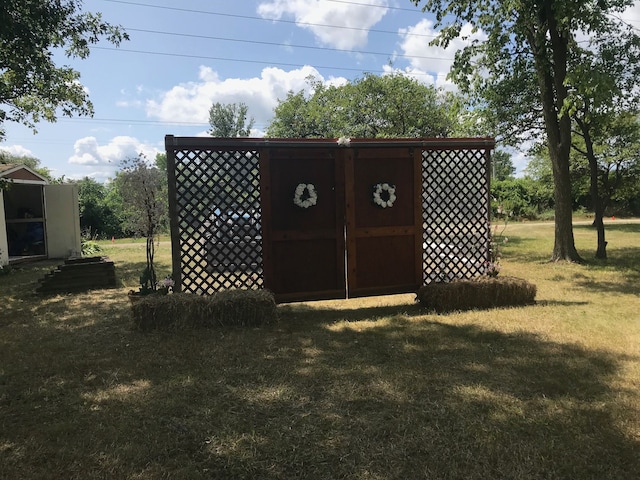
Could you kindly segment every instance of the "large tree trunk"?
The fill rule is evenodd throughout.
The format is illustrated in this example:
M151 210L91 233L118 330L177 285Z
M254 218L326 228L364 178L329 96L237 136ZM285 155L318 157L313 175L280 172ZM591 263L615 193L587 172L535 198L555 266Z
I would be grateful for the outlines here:
M606 250L607 244L605 237L605 229L603 219L604 217L605 203L602 198L598 183L599 172L597 159L593 147L593 142L590 133L590 124L576 118L576 122L580 128L585 142L586 151L585 154L588 160L590 172L590 194L592 198L594 213L594 220L593 225L596 229L597 233L597 243L596 258L603 259L607 259L607 254Z
M595 215L594 221L594 225L597 231L597 243L596 258L602 259L606 259L607 255L606 248L608 243L605 238L605 229L603 219L603 214L602 209L598 209L601 211L596 210Z
M553 149L549 146L553 166L554 180L555 224L554 247L552 255L552 261L558 261L563 260L575 262L581 262L582 260L575 247L573 231L573 214L571 188L569 169L568 152L564 155L563 149ZM555 152L555 160L551 150L562 150Z
M552 1L547 1L539 13L539 30L531 32L529 40L532 49L540 92L550 157L553 167L555 211L555 225L554 246L551 261L565 260L575 262L582 261L575 247L573 229L571 184L569 170L569 159L571 144L571 119L566 113L560 113L567 95L567 88L564 83L567 75L568 49L568 32L561 30L555 18ZM553 58L548 59L549 40Z

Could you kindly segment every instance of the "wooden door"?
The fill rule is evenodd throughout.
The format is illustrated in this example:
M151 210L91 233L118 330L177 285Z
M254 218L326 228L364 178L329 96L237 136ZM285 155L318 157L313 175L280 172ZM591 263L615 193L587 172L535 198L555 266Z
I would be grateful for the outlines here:
M409 147L372 147L347 150L345 162L346 218L346 238L348 273L348 293L349 297L384 294L414 292L420 287L422 278L422 214L420 201L421 193L421 149Z
M344 216L344 162L340 153L334 148L318 147L314 148L273 148L261 150L260 157L261 189L263 228L263 259L265 279L265 287L273 291L278 302L335 298L346 298ZM311 206L309 185L312 185L317 198ZM295 204L296 190L300 193L301 186L306 186L298 199L302 206Z

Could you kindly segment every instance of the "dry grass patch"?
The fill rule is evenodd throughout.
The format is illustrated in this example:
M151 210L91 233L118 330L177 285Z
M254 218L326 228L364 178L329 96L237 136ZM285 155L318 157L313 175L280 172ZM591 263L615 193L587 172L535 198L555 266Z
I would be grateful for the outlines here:
M134 327L127 292L136 285L144 250L106 245L123 286L119 289L41 298L31 293L44 269L33 264L0 279L0 479L251 479L279 480L294 479L403 480L417 478L453 480L520 479L637 480L640 469L640 281L640 230L617 228L608 233L610 260L579 265L545 262L551 251L539 247L553 232L553 226L513 225L508 226L509 243L503 250L503 274L529 279L537 285L536 305L520 308L500 308L436 314L413 302L413 295L366 298L278 306L279 322L258 327L138 331ZM595 247L595 232L577 229L578 247L585 259ZM155 255L168 274L169 250L162 245Z

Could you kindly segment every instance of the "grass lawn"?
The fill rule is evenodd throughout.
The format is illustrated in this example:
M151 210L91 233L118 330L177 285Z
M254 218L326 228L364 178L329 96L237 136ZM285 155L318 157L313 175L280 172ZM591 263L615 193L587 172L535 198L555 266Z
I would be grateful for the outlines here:
M52 268L53 262L27 265L0 279L0 479L450 479L638 479L640 475L640 223L608 222L609 261L594 261L595 232L585 224L575 226L576 243L587 264L548 263L553 241L553 224L509 224L501 274L523 277L539 286L536 306L437 315L420 309L409 295L282 305L278 324L256 329L224 329L175 333L141 333L133 330L126 292L135 287L144 262L144 243L104 242L105 254L115 261L122 288L48 297L34 296L35 280ZM164 243L157 248L160 276L170 272L170 248Z

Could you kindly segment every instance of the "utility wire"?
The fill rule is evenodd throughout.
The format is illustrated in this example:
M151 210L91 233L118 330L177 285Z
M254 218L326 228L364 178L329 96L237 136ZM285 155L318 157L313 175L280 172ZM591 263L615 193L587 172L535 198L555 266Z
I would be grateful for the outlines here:
M397 35L397 31L373 29L326 24L313 23L309 22L301 22L293 20L288 20L276 18L266 18L262 17L209 11L156 5L126 0L102 0L106 2L122 4L144 7L191 13L234 18L292 24L300 26L305 26L331 28L379 33ZM407 36L414 36L434 38L434 35L414 33L406 33Z
M161 31L124 27L127 32L137 32L180 37L234 42L255 44L291 48L310 49L324 51L330 51L359 54L368 55L378 55L390 57L399 57L417 59L444 60L453 60L453 58L448 58L424 56L400 54L394 53L366 51L346 50L330 47L325 47L290 44L285 44L277 42L272 42L255 40L237 39L221 37Z
M307 64L280 62L275 62L263 60L255 60L231 58L197 55L162 52L158 52L143 50L127 49L119 47L109 47L93 46L91 49L108 51L133 53L147 55L187 58L205 60L225 61L242 63L259 64L271 66L277 65L278 66L293 67L298 68L303 67ZM348 71L378 73L385 73L385 70L371 70L358 68L338 66L340 67L332 66L312 65L308 65L314 68L319 69ZM430 76L434 76L429 73L412 73L413 75ZM446 74L437 74L437 76L446 76Z

